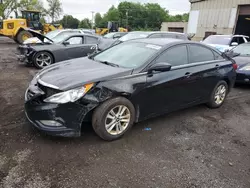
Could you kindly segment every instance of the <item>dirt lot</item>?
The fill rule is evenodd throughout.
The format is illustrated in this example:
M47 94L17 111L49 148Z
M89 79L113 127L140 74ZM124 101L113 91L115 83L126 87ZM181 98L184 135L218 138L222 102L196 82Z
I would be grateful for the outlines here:
M215 110L210 110L203 105L174 113L137 124L127 135L120 140L112 142L104 142L96 136L90 126L85 129L82 137L74 139L55 138L44 135L35 130L26 122L23 109L24 93L29 82L36 71L34 68L19 65L14 56L16 45L8 39L0 38L0 172L0 187L7 188L17 187L32 188L44 188L113 187L132 187L187 188L201 187L246 188L250 186L250 86L238 87L233 90L222 108ZM151 128L148 132L145 128Z

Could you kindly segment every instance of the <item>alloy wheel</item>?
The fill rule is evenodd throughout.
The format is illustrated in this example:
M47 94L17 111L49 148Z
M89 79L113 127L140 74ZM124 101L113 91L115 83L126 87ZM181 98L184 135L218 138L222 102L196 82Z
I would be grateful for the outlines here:
M41 67L42 67L46 66L51 65L52 61L51 57L48 55L41 53L43 54L38 55L36 59L37 64Z
M118 135L124 132L128 126L130 122L131 113L129 109L125 106L124 105L120 105L111 109L108 113L106 117L105 123L105 127L107 132L112 135Z
M220 85L216 90L214 99L216 104L218 105L222 104L226 96L227 89L226 88L224 85Z

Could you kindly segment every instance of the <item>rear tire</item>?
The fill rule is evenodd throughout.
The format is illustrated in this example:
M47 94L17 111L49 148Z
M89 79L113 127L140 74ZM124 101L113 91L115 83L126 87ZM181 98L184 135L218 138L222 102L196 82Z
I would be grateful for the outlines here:
M33 37L33 35L29 32L24 30L22 31L21 31L17 34L15 42L16 41L18 42L16 43L23 44L24 41L29 38Z
M218 108L223 105L224 102L227 96L229 89L228 91L228 86L227 82L226 82L222 80L223 81L219 81L218 83L211 94L210 99L210 100L207 104L208 107L211 108Z
M110 141L115 140L120 138L131 128L134 123L135 119L135 109L133 105L130 101L125 98L121 97L116 97L118 98L111 99L105 102L95 109L95 110L92 117L92 125L94 130L98 136L107 141Z
M54 63L54 59L52 55L50 53L44 51L36 53L33 59L33 62L36 68L41 69Z

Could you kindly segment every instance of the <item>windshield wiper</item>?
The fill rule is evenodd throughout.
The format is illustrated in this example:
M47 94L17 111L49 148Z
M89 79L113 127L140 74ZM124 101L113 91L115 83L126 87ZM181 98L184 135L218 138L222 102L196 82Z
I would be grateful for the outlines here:
M119 65L106 61L98 61L101 63L115 67L119 67Z

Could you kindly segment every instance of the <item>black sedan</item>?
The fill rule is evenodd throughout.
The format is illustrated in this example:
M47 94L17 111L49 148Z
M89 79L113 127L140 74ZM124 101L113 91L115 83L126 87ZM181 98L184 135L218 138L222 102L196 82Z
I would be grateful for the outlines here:
M231 58L223 57L220 52L201 44L173 39L141 39L139 40L129 41L88 57L75 59L50 66L39 72L30 83L25 95L25 111L28 119L35 127L52 135L56 135L69 137L80 136L81 132L81 127L88 121L92 121L93 128L98 135L105 140L114 140L119 138L123 135L131 128L134 123L156 116L180 109L190 107L198 104L205 103L212 108L217 108L222 105L228 93L234 84L236 76L235 67Z
M98 41L98 37L92 35L76 33L64 35L51 39L39 33L32 30L28 30L35 36L40 39L43 43L36 44L32 44L20 45L18 48L18 59L22 62L35 65L37 68L41 69L45 67L54 63L75 58L78 58L86 56L92 53L96 50Z
M229 56L233 57L233 58L236 62L238 66L238 69L236 70L237 74L236 83L243 83L250 84L250 43L245 43L236 47L229 52L228 51Z

